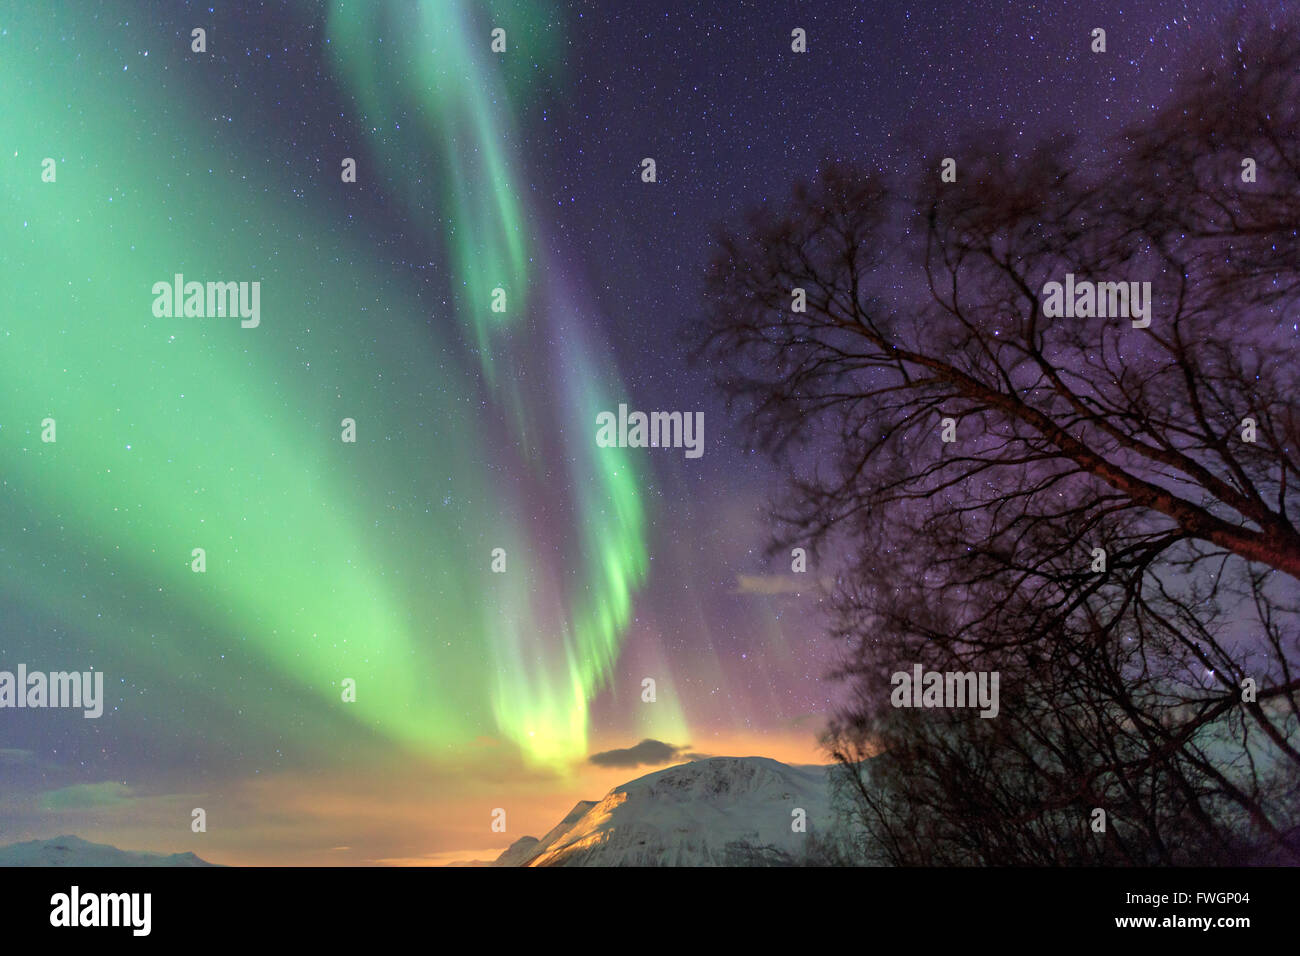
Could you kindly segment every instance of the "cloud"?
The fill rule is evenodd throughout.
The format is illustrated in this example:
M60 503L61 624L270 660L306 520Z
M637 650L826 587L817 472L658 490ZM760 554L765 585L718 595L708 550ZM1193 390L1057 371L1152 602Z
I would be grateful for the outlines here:
M737 575L736 586L731 593L769 596L787 594L798 594L808 592L829 591L833 589L834 579L830 577L817 578L804 574L772 575L742 575Z
M75 785L45 793L40 804L42 809L48 811L76 810L115 807L130 803L134 797L132 789L124 784L112 781L98 783Z
M468 850L446 851L413 857L388 857L364 861L390 867L491 867L493 862L502 852L500 847L481 850Z
M680 747L648 738L630 748L616 749L593 754L588 759L590 763L598 766L634 768L643 765L653 766L676 760L699 759L705 755L686 752L688 747Z

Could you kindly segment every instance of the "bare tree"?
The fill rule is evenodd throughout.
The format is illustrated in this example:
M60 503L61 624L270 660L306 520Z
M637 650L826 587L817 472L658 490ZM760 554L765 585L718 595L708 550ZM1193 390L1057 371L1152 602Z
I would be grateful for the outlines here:
M1300 267L1300 31L1255 29L1231 44L1233 70L1196 72L1164 108L1099 150L1057 135L1028 150L988 135L948 154L959 160L956 182L942 182L938 153L917 163L909 189L886 172L827 164L814 184L798 184L785 210L761 209L722 234L708 276L708 318L701 353L762 446L790 468L790 495L775 508L774 550L800 545L841 566L834 625L848 647L842 673L854 695L831 739L872 840L864 852L891 863L1148 863L1300 861L1300 706L1300 538L1292 483L1297 479ZM890 675L917 663L939 671L998 670L1003 698L999 717L890 707ZM1050 302L1052 283L1094 284L1109 314L1064 314ZM1149 326L1134 312L1150 282Z

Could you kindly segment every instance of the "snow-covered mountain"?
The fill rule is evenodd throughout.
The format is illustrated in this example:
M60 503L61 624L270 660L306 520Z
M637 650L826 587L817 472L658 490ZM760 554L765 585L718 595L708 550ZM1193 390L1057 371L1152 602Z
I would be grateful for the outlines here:
M529 865L532 860L548 850L580 821L584 815L597 805L597 801L579 801L565 817L540 840L531 836L522 837L503 852L492 865L497 866L520 866Z
M508 848L494 864L500 866L703 866L802 861L812 840L832 833L830 767L795 767L764 757L713 757L671 767L616 787L599 802L582 801L540 841L526 836ZM792 826L801 816L807 823L803 833Z
M216 866L189 852L169 855L143 852L125 851L109 845L93 843L71 835L0 846L0 867L197 867Z

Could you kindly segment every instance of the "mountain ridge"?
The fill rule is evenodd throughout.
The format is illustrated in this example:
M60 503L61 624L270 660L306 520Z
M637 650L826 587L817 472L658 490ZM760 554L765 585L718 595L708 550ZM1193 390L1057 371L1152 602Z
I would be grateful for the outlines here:
M220 865L204 860L191 852L168 854L124 850L108 844L94 843L73 835L62 835L51 838L34 840L0 846L0 867L211 867Z
M613 788L599 801L582 801L541 840L523 836L496 859L494 866L720 866L760 860L794 863L807 858L814 836L824 837L834 833L830 774L834 766L791 766L767 757L710 757L657 770Z

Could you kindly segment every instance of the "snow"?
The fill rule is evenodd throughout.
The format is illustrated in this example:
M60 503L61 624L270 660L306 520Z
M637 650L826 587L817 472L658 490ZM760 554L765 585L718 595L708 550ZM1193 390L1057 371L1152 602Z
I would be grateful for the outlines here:
M110 845L93 843L74 836L66 835L44 840L37 840L0 847L0 867L194 867L215 866L191 853L179 853L170 855L122 850Z
M510 847L495 864L503 866L708 866L742 863L747 852L773 850L796 861L806 852L810 835L829 833L832 824L829 767L793 767L765 757L713 757L676 766L649 774L613 789L599 803L582 802L543 839L526 845L527 837ZM794 811L801 808L806 816L806 832L793 831Z
M532 860L546 851L578 823L591 809L597 805L597 801L579 801L561 821L540 840L530 836L526 836L515 842L494 862L494 866L521 866L530 865Z

